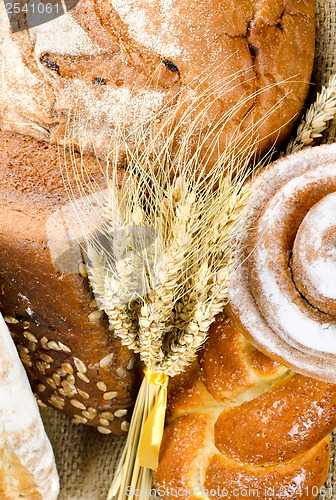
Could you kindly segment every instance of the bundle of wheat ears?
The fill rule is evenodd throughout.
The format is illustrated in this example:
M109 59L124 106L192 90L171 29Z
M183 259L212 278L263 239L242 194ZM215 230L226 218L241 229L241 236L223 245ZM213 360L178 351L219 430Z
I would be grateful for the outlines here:
M238 133L210 170L204 161L204 147L214 130L199 139L194 153L190 155L190 141L202 117L197 111L197 103L191 102L180 122L173 130L165 131L164 138L148 137L148 131L143 127L132 133L132 148L122 131L117 128L112 142L114 146L107 159L106 176L106 198L103 208L103 221L98 231L88 237L86 247L87 262L90 281L99 307L107 314L111 329L123 344L139 354L145 366L145 375L136 402L124 451L108 495L108 500L132 498L131 492L139 489L149 497L152 483L151 470L156 468L164 421L167 379L184 370L205 340L210 325L225 303L230 278L234 270L235 241L243 227L244 212L251 193L250 183L244 183L256 170L257 166L251 167L256 151L254 146L259 124L254 125L249 143ZM288 145L286 153L301 149L318 138L336 113L336 78L333 77L304 116L294 139ZM121 156L126 159L129 174L117 183L117 168ZM188 119L189 125L177 149L175 134ZM238 104L216 127L220 130L243 103ZM208 148L206 157L211 155L218 145L215 138Z

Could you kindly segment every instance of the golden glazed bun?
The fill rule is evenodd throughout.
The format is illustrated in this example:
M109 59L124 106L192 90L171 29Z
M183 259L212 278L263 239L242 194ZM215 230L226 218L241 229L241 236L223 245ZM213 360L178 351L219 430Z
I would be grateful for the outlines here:
M143 123L152 131L167 130L171 124L178 127L177 140L191 122L199 116L194 136L201 134L204 152L215 140L221 152L238 128L245 139L255 133L260 138L260 151L265 152L275 143L280 144L290 131L301 110L307 94L313 65L315 28L313 0L192 0L186 1L112 0L80 0L74 9L49 23L12 34L3 4L0 5L0 31L2 70L2 84L0 98L0 127L56 143L64 141L66 125L69 115L76 122L71 128L71 139L75 144L91 148L93 142L99 155L103 157L110 148L110 139L117 124L125 127L127 133ZM216 129L206 138L210 126ZM195 149L191 137L189 150ZM232 114L232 107L238 105L238 109Z
M197 361L182 374L173 378L169 385L168 412L168 426L165 431L160 452L160 464L154 479L163 499L173 498L178 490L180 499L194 498L203 491L212 499L226 498L231 499L256 498L277 500L281 498L312 499L318 494L327 476L329 460L329 435L336 423L336 386L297 374L267 357L251 345L224 315L219 315L210 329L209 337Z
M55 267L51 256L47 231L48 219L70 201L59 166L59 153L58 148L22 135L0 131L1 154L0 162L0 308L10 329L34 391L41 405L49 405L74 418L75 422L93 425L106 434L112 432L122 434L127 430L130 414L140 377L132 352L122 345L108 328L107 320L92 302L94 298L87 279L78 272L85 269L81 259L77 262L71 258L71 263L75 265L75 272L65 272ZM85 158L86 181L105 186L104 177L96 160ZM78 188L74 172L68 169L67 188L78 194ZM57 224L62 220L62 214L56 219L52 219L55 229L53 233L55 240L62 235ZM62 159L70 163L70 155L66 154Z

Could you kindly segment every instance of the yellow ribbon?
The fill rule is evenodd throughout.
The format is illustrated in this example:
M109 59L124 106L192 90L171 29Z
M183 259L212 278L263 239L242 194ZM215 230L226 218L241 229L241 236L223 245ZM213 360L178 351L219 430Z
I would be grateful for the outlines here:
M146 367L144 372L147 383L160 386L155 402L145 423L139 445L138 457L140 466L149 468L156 471L158 467L159 456L159 452L163 434L167 401L167 395L168 375L162 373L158 374Z

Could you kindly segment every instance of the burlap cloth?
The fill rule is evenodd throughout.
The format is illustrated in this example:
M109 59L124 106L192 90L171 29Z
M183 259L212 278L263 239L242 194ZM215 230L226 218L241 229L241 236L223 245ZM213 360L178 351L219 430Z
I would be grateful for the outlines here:
M105 436L100 434L94 429L81 425L73 424L71 420L50 409L43 409L42 414L46 429L53 446L61 483L61 491L59 500L105 500L108 489L116 467L117 461L124 443L123 439L113 436ZM317 21L316 56L311 99L324 83L325 84L332 73L336 73L336 0L318 0L316 5ZM336 430L333 440L329 475L326 484L326 494L320 495L320 499L336 499ZM334 142L336 134L336 120L330 127L322 141L326 142Z

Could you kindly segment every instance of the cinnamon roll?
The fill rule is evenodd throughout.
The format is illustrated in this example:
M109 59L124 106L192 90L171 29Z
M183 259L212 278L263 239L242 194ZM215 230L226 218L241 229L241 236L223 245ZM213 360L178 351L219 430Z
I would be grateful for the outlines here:
M231 283L228 311L234 321L254 344L274 358L301 373L336 383L336 144L306 150L275 162L256 179L245 232L239 243L238 257L240 266Z

